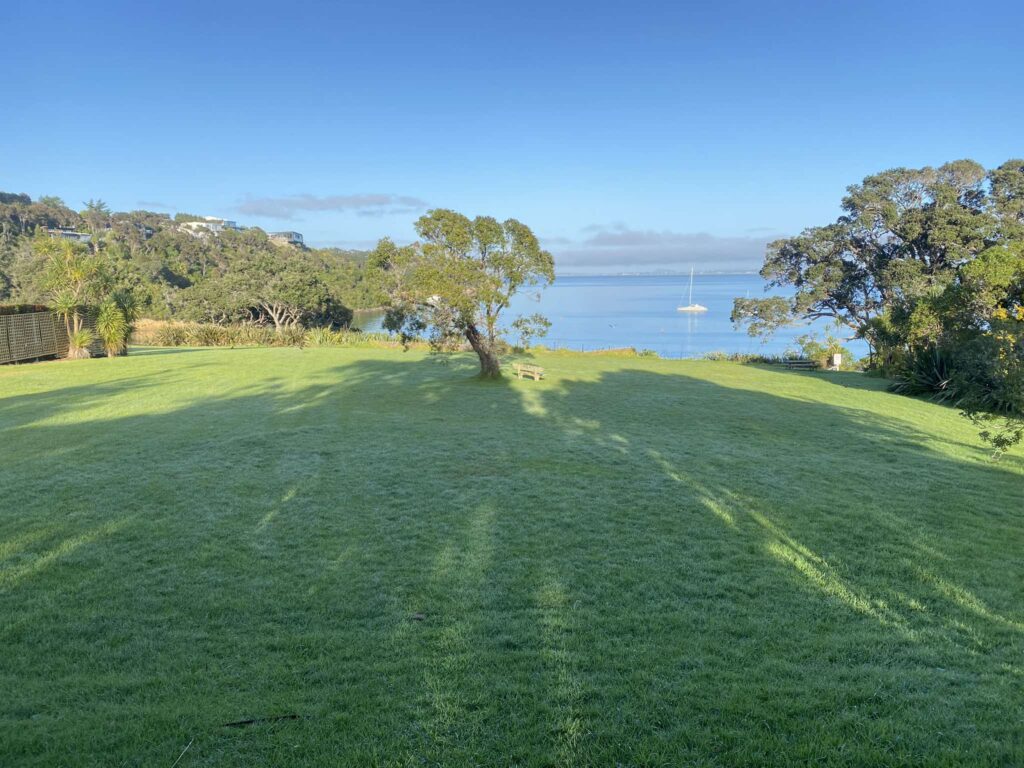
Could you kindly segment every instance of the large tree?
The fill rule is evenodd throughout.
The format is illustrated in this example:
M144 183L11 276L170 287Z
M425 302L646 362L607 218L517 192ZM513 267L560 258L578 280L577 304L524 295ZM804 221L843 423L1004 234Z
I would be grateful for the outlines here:
M287 327L293 327L314 317L319 318L329 313L330 295L326 286L312 266L299 259L284 258L276 254L261 253L247 262L240 268L233 271L230 278L236 289L250 304L253 310L263 318L270 321L278 332Z
M765 334L796 319L834 318L883 354L876 360L900 393L929 395L957 403L965 414L985 427L982 436L1000 453L1024 439L1024 160L1011 160L988 173L975 162L962 160L934 168L890 170L870 177L848 189L838 221L770 244L761 273L771 286L792 288L789 298L736 299L732 318L755 334Z
M93 234L94 240L109 226L111 219L111 212L107 204L101 199L90 199L84 203L85 207L80 213L90 232Z
M961 270L958 281L937 296L921 302L911 314L911 347L930 351L937 350L949 361L949 384L962 411L983 429L981 435L999 455L1024 439L1024 242L1024 238L1000 243L987 249Z
M513 219L500 222L491 217L469 218L452 210L436 209L421 217L414 225L421 240L405 247L396 246L389 238L381 240L367 264L375 275L382 293L387 297L388 311L385 324L388 329L410 335L430 330L432 345L444 349L457 339L465 339L479 358L481 377L496 378L501 376L498 348L503 329L499 320L513 297L521 289L545 286L554 280L553 256L543 249L529 227Z
M866 178L861 184L851 186L842 202L843 214L834 223L804 230L800 235L770 242L761 274L771 287L787 287L795 289L784 307L777 298L736 300L732 319L755 333L769 332L791 321L830 318L847 327L853 337L863 338L876 349L887 324L923 296L942 291L956 276L958 268L1001 238L1001 217L987 194L985 169L972 161L960 160L935 168L889 170ZM1008 186L1017 180L1009 173Z

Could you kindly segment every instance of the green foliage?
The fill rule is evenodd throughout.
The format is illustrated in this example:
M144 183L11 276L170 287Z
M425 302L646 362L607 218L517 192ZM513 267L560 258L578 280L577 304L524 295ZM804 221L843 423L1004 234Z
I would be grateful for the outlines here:
M337 333L329 328L319 327L308 330L305 335L305 341L306 345L314 347L332 346L336 345Z
M991 446L996 458L1024 440L1024 307L1018 305L1012 315L1004 311L994 317L988 330L978 334L957 351L957 364L952 375L956 387L961 394L958 404L965 415L981 428L980 436Z
M440 209L429 211L415 223L420 242L401 248L388 239L381 240L367 263L381 294L387 297L388 309L384 327L407 338L426 332L435 351L457 350L465 339L478 355L483 378L500 378L499 346L500 336L499 317L519 290L544 287L555 279L553 256L542 249L530 228L511 218L501 223L490 217L469 218L452 210ZM543 319L536 315L518 328L534 335L543 328Z
M141 345L161 346L244 347L254 346L273 347L283 346L340 347L394 347L398 345L387 333L368 333L325 327L319 327L306 330L296 327L278 329L250 324L238 325L224 325L205 323L149 322L133 334L133 343Z
M278 331L299 325L314 318L320 321L333 318L330 293L312 265L300 257L284 258L261 250L233 267L228 276L230 288L241 304L258 319L270 320ZM348 312L345 321L352 316Z
M888 313L891 323L904 318L924 333L928 318L912 311L919 300L939 294L956 279L957 270L1011 231L1007 217L992 201L990 190L995 182L978 164L966 160L949 163L938 168L894 169L865 178L861 184L851 186L842 202L843 214L833 224L805 229L800 235L771 242L761 273L771 287L789 287L795 291L788 303L788 315L807 320L827 318L840 322L877 349L883 340L874 334L877 318ZM738 301L733 320L758 323L758 329L770 331L786 320L782 305L776 298Z
M59 315L67 320L79 309L80 305L74 294L66 290L62 290L53 294L51 302L51 306Z
M68 359L82 359L91 357L91 353L89 348L94 342L96 337L92 331L83 327L73 331L68 335L69 343Z
M69 337L83 329L83 308L103 301L111 286L106 261L100 256L92 253L85 246L64 240L59 241L46 238L37 238L33 244L34 251L46 261L44 283L49 292L54 308L64 319Z
M545 317L538 313L527 316L520 316L511 323L511 328L518 336L518 346L525 349L529 347L534 339L546 336L552 323Z
M837 221L770 244L761 273L772 287L791 287L794 292L787 309L779 299L736 300L733 321L749 324L751 333L769 332L790 317L808 319L829 317L846 326L872 346L876 365L894 378L894 392L921 393L959 404L965 415L984 426L981 436L1000 454L1024 436L1024 400L1021 396L1024 323L1024 160L1012 160L987 173L976 162L961 160L935 168L888 170L850 187L842 205L844 213Z
M138 304L134 291L123 286L112 291L99 307L96 322L96 329L103 343L108 357L126 354L129 339L132 334L138 313Z
M37 304L16 304L14 305L0 305L0 316L14 315L41 312L51 311L52 307L47 305Z
M232 332L229 327L211 324L187 324L184 330L184 345L191 346L235 346L234 342L239 339L238 334Z
M936 402L947 402L957 399L958 393L953 381L954 365L950 353L937 347L914 348L899 364L889 386L889 391L900 394L917 396L924 395Z
M89 200L81 214L66 208L56 197L33 202L25 195L0 195L0 301L40 302L53 296L44 274L49 244L46 228L65 227L93 233L88 247L78 246L104 263L111 286L132 290L140 316L224 323L248 321L273 322L273 314L281 325L324 324L340 327L351 321L351 308L381 307L384 299L366 278L366 253L336 249L283 248L273 243L258 229L198 237L179 227L181 223L201 218L181 213L173 221L168 215L145 211L113 212L100 200Z
M308 330L305 334L305 345L315 347L393 347L397 345L394 340L388 333L371 333L344 329L334 330L322 327Z
M849 349L843 346L841 340L826 330L823 340L813 333L800 335L795 340L799 350L799 356L803 359L811 360L817 363L821 367L826 367L828 359L833 355L838 354L842 355L843 366L848 369L852 369L856 361Z
M738 328L745 325L750 336L769 338L779 329L793 323L794 319L789 301L780 297L769 297L765 298L735 298L730 320Z
M18 240L30 239L38 228L44 230L49 227L78 227L83 225L82 217L69 209L57 198L43 198L34 203L28 195L10 194L0 192L0 249L16 247Z
M160 325L155 331L141 338L138 333L133 339L136 343L147 344L154 344L158 346L170 347L183 346L186 344L186 328L185 324L171 323Z
M121 307L112 299L108 299L100 305L96 321L96 331L103 344L108 357L114 357L123 353L126 349L131 326Z
M191 274L180 277L180 288L172 293L170 314L176 317L203 322L230 323L245 321L272 324L278 329L308 324L348 325L353 313L340 301L327 281L328 273L324 262L316 253L303 250L278 248L259 229L244 232L224 232L216 238L190 239L188 257L194 264ZM335 275L331 278L337 289L338 279ZM190 271L180 266L179 270Z
M1015 234L1019 235L1024 228L1024 159L1014 159L1008 161L990 173L992 203L1003 220L1016 223L1021 229Z
M111 219L111 212L106 203L102 200L96 200L90 199L84 203L85 207L80 213L87 227L95 236L101 233L105 228L109 226Z
M317 268L319 276L327 286L334 300L342 306L355 309L379 308L385 304L387 299L373 280L367 279L366 264L369 252L329 248L307 252Z
M781 356L766 355L754 353L742 353L718 351L713 351L704 354L702 359L709 361L727 362L733 362L749 364L781 364L785 358Z
M947 286L942 293L925 304L932 326L930 337L924 334L909 343L909 356L930 342L943 348L950 357L948 377L958 405L966 416L980 426L982 439L989 443L997 457L1021 441L1024 434L1024 240L1014 239L988 248L960 270L958 281ZM905 371L897 370L897 376L907 376Z

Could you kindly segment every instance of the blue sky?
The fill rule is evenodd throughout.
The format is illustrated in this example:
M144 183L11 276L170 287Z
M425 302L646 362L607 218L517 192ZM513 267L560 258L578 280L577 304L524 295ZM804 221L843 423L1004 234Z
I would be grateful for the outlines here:
M73 206L100 196L116 210L145 208L226 216L271 230L296 229L312 244L366 247L382 236L411 240L413 220L426 206L521 219L545 240L562 272L674 269L757 268L766 239L834 219L845 187L873 171L972 157L988 167L1024 154L1024 68L1020 40L1024 11L1022 3L880 2L570 2L194 3L48 2L8 0L0 5L6 67L0 116L0 190L59 195Z

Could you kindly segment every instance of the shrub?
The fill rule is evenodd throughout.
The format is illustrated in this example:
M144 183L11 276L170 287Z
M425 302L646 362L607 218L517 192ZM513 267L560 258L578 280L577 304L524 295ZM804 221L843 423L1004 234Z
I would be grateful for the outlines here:
M990 333L979 336L958 349L952 374L953 386L959 395L958 404L964 415L981 428L980 437L993 448L993 458L997 458L1014 446L1024 441L1024 323L1024 310L1018 310L1021 316L1017 321L1000 324L997 318Z
M783 363L783 358L778 356L769 356L757 353L727 353L723 351L714 351L705 354L702 359L714 361L726 361L747 364L760 364L777 365Z
M272 332L273 336L271 343L272 346L304 346L306 330L299 326L289 326L281 328L278 332Z
M305 335L305 343L310 346L318 347L329 346L336 346L340 344L341 340L338 333L328 328L319 327L308 330Z
M936 402L945 402L957 397L958 388L953 385L953 361L948 353L937 347L920 348L904 356L896 365L896 372L888 389L894 393L908 395L926 395Z
M107 300L100 307L96 321L96 329L108 357L114 357L121 354L125 350L130 330L130 324L122 309L112 300Z
M51 311L51 308L45 305L35 304L16 304L14 305L4 305L0 306L0 316L24 314L29 313L46 312Z
M72 332L69 336L69 348L67 357L70 359L83 359L91 357L91 353L89 347L95 340L95 336L91 330L84 328Z
M230 346L230 337L225 328L217 325L196 323L185 326L185 343L190 346Z
M168 323L156 329L152 339L153 343L159 346L170 346L168 347L182 346L186 344L186 329L184 325Z
M248 324L242 325L219 325L208 323L188 323L148 320L142 320L131 336L134 344L162 346L271 346L275 347L290 346L385 347L392 348L401 346L401 342L387 333L366 333L346 329L336 330L324 327L306 329L298 326L284 327L278 331L271 327ZM419 340L409 342L410 347L422 347L426 344Z
M852 367L853 357L847 348L843 347L840 341L830 333L826 332L824 340L819 340L814 334L806 334L797 338L796 342L799 346L799 355L804 359L813 361L823 368L827 366L829 357L834 354L842 354L844 367Z
M238 346L267 346L271 345L274 332L267 328L261 326L249 325L244 325L240 326L229 326L233 345Z

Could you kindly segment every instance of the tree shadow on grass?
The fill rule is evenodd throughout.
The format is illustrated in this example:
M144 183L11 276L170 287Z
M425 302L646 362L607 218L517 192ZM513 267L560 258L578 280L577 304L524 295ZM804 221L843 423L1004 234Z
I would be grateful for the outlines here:
M825 382L846 388L870 391L885 391L888 382L884 379L865 372L816 370L809 371L787 370L780 365L748 364L752 368L783 376L812 379Z
M128 357L135 357L168 356L184 354L197 354L210 351L209 348L187 347L159 347L137 346L130 346Z
M854 408L733 388L674 372L609 369L595 379L483 384L468 377L473 366L383 359L334 364L329 352L308 352L314 361L298 380L270 357L262 379L174 410L104 420L108 448L86 455L90 426L46 422L47 398L17 406L26 429L3 433L32 463L0 467L0 485L22 489L0 516L0 574L0 609L19 619L0 630L2 673L23 691L0 716L17 727L8 754L52 762L89 762L81 747L87 732L96 754L137 765L172 757L194 736L190 759L209 762L316 764L332 753L353 761L539 764L842 762L1010 761L1019 755L1021 604L1020 468L955 458L927 423L919 429ZM290 711L307 717L289 725L222 732L217 723ZM156 389L85 389L73 399L160 398Z

